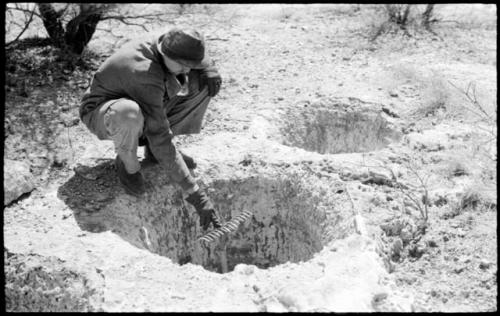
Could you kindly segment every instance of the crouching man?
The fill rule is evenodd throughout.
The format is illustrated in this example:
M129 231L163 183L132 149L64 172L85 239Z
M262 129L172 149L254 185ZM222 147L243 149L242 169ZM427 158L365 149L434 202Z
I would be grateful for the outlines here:
M216 68L211 64L206 51L204 37L200 32L190 29L174 28L162 35L134 41L126 44L112 55L99 67L82 99L79 113L81 119L90 131L102 140L112 140L117 154L115 162L119 181L129 195L142 196L145 191L144 177L141 172L137 154L137 146L145 146L145 159L153 163L159 163L170 176L187 194L186 201L194 206L200 218L200 224L203 229L207 229L211 222L215 229L221 226L219 217L206 193L197 184L188 169L197 167L193 159L177 150L172 141L175 135L200 133L202 120L211 98L219 92L222 80Z

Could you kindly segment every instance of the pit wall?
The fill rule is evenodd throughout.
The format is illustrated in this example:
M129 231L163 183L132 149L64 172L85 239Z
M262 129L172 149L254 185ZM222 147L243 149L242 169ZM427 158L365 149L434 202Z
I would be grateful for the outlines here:
M288 108L281 116L280 120L282 121L279 131L278 141L287 146L295 146L310 151L327 154L366 152L382 149L390 143L399 141L402 135L398 127L394 124L393 117L387 114L383 106L358 100L352 100L326 99L312 103L300 103L293 107Z
M339 207L345 200L345 195L336 193L328 184L321 184L296 172L281 174L272 174L260 171L245 175L240 175L236 178L212 179L206 183L200 182L212 200L216 209L224 219L228 220L246 210L253 214L252 218L243 223L238 231L223 237L222 241L206 245L196 240L203 234L198 223L199 219L193 207L185 202L179 188L169 184L169 180L159 166L144 166L143 171L149 187L148 192L144 198L137 199L124 193L118 185L103 187L95 186L84 188L79 180L75 178L74 183L68 182L72 189L84 190L89 197L98 194L115 197L100 205L98 210L82 208L76 212L75 219L83 230L102 231L110 230L137 247L144 248L159 255L167 257L180 264L191 263L201 265L208 270L221 273L232 271L235 266L240 263L252 264L260 268L268 268L288 261L293 262L307 261L326 244L335 239L343 238L353 232L352 213L346 208ZM99 177L111 180L115 176L113 168L102 166Z

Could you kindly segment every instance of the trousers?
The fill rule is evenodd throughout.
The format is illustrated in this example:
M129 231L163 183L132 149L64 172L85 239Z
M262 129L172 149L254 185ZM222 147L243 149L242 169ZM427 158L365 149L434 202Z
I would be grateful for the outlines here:
M87 128L101 140L112 140L114 145L115 152L123 162L127 172L131 174L140 171L140 165L137 155L137 149L139 145L139 139L143 135L145 120L147 120L142 111L138 103L128 98L120 98L106 101L101 104L93 111L87 114L90 117L82 119L87 123ZM208 86L201 87L199 74L195 71L191 71L188 76L189 84L189 91L187 95L181 96L174 96L164 100L164 108L170 128L174 135L193 134L199 133L201 130L203 118L211 98L208 94Z

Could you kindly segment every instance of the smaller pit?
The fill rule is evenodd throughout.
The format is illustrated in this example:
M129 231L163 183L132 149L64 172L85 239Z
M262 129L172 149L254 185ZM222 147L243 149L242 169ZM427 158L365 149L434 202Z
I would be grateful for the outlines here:
M303 104L302 106L293 108L287 111L283 118L283 124L280 129L281 137L281 143L288 146L295 146L310 151L326 154L353 153L366 152L382 149L391 143L400 140L401 134L389 120L384 112L382 112L381 107L355 99L350 103L335 101L328 103L319 102L312 104Z

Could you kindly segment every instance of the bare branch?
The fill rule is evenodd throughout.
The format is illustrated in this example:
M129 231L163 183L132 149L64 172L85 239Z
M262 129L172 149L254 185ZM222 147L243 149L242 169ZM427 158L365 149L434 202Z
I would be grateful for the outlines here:
M464 94L467 99L474 107L480 111L480 113L474 111L466 107L464 107L473 113L480 117L481 117L489 123L495 123L495 121L491 114L488 113L483 107L480 103L477 98L477 93L476 86L475 82L469 82L468 86L467 86L466 90L464 90L458 87L450 81L448 80L449 83L455 88L463 94Z
M58 12L61 16L64 15L70 6L70 3L67 3L65 7L58 11Z
M16 3L16 6L17 7L12 7L6 6L6 11L10 11L8 10L14 11L18 11L22 12L26 14L30 14L31 15L32 13L36 16L41 18L40 14L37 13L35 8L31 9L27 9L20 7L19 8Z
M109 20L113 19L117 20L132 19L144 19L148 20L151 19L164 17L167 14L163 13L156 13L158 14L154 14L134 15L106 15L102 17L102 20Z
M17 41L19 40L19 39L25 32L26 31L33 20L33 18L35 14L35 9L33 9L28 19L20 33L19 33L15 39L5 44L6 47L11 45ZM20 24L15 23L18 25Z

